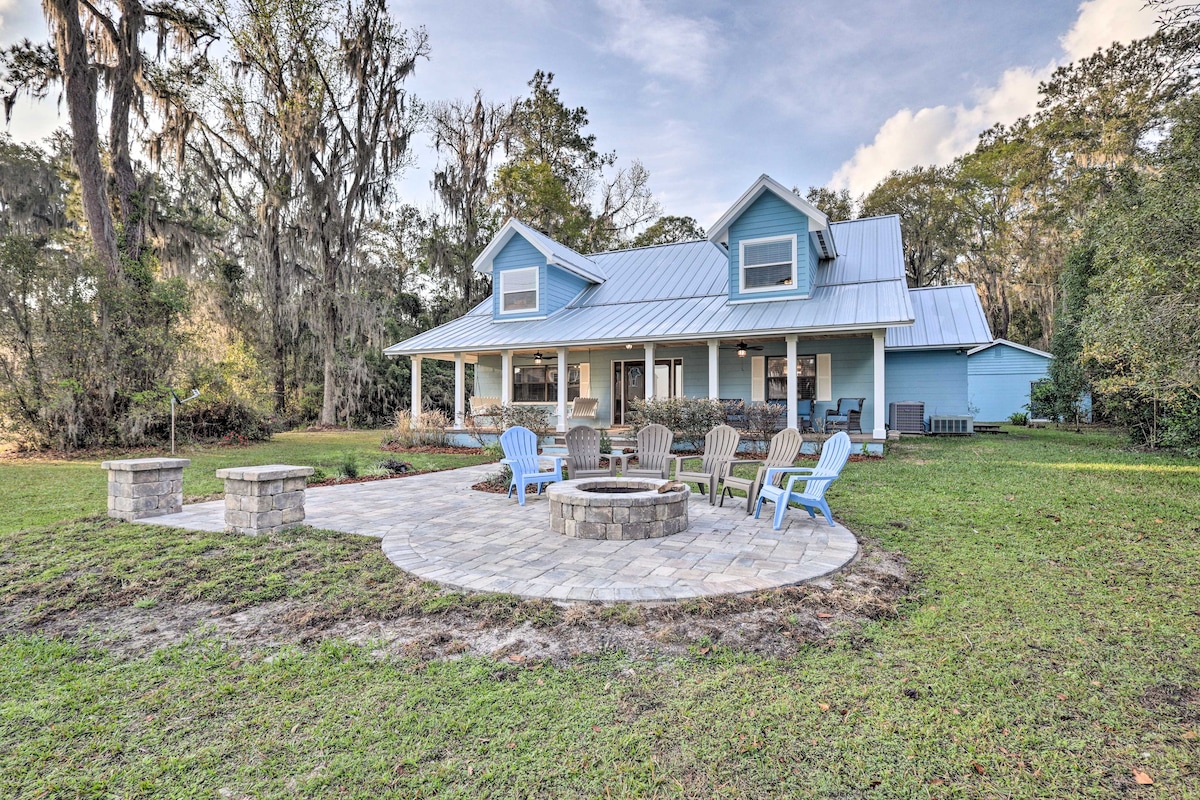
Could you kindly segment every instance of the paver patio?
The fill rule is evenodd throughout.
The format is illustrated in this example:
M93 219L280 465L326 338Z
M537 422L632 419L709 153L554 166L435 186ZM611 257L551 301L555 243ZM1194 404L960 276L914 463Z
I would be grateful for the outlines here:
M724 508L710 506L706 498L694 493L689 506L690 527L682 533L656 539L617 541L573 539L550 531L547 496L529 494L525 508L507 497L475 491L469 487L497 468L491 464L403 478L307 489L305 525L380 538L384 554L397 566L421 578L472 591L501 592L560 601L670 601L709 595L741 593L799 583L837 570L855 557L859 547L853 534L841 524L830 527L823 519L811 520L802 509L788 512L782 531L772 531L770 520L745 515L743 502L727 500ZM139 520L143 523L213 531L224 530L224 502L190 504L180 513Z

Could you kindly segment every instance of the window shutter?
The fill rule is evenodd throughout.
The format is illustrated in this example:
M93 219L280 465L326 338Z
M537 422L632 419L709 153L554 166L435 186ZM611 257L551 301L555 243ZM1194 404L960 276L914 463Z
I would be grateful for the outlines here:
M817 371L816 380L816 400L819 402L832 402L831 358L831 354L825 353L817 353L816 358Z
M579 363L580 383L580 387L579 391L580 397L591 397L590 386L590 363Z
M763 402L765 399L765 356L751 356L751 402Z

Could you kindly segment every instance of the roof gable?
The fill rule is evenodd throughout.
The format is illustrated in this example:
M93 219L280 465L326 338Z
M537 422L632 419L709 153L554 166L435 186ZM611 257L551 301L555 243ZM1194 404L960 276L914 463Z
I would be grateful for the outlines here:
M474 270L481 273L491 275L495 258L514 236L521 236L544 256L548 264L557 266L594 284L604 283L607 278L603 271L594 261L559 243L514 218L510 218L473 263Z
M809 218L809 228L810 234L823 258L837 257L837 250L827 216L805 199L788 189L764 173L711 228L708 239L715 243L726 243L730 227L749 207L765 193L770 192Z
M987 350L998 345L1005 345L1033 355L1050 359L1054 357L1053 354L1001 338L975 348L968 351L968 357Z

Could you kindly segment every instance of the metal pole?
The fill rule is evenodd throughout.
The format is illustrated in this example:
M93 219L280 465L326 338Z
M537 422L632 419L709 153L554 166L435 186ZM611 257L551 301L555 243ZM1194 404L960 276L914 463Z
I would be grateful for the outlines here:
M172 390L171 395L171 422L170 445L170 453L173 457L175 454L175 431L176 409L176 399L175 394Z

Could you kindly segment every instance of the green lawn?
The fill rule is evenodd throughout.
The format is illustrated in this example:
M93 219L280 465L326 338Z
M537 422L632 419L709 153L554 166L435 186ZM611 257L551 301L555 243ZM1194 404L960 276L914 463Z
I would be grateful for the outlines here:
M106 475L99 464L108 458L165 456L162 450L73 459L16 458L0 460L0 486L6 487L0 505L0 533L106 512ZM330 475L335 474L344 453L355 453L364 472L377 465L380 459L391 454L381 452L379 447L383 430L282 433L277 435L269 442L243 447L200 445L179 447L176 456L192 460L184 473L184 494L194 497L223 491L223 482L215 478L215 470L226 467L274 463L288 463L322 468ZM480 463L488 460L484 457L412 453L396 456L412 463L416 469L432 469Z
M1015 430L1007 436L906 440L881 461L853 463L829 492L834 512L869 545L903 553L919 581L898 618L850 626L784 660L698 644L689 657L636 660L604 648L556 665L477 658L428 661L379 657L372 648L332 640L313 647L233 646L211 634L137 657L122 657L85 638L51 639L9 626L0 647L0 797L839 797L1198 798L1200 786L1200 463L1125 451L1107 435ZM0 536L0 599L39 618L125 604L158 607L200 599L242 608L276 598L309 598L328 615L436 614L450 605L484 618L544 624L559 612L534 604L448 594L389 570L373 543L308 530L275 539L235 539L96 521L38 527L43 521L98 511L102 504L100 480L95 501L45 512L5 492L0 517L22 531ZM0 475L6 486L45 481L46 470L68 467L7 463ZM277 460L305 462L297 449Z

